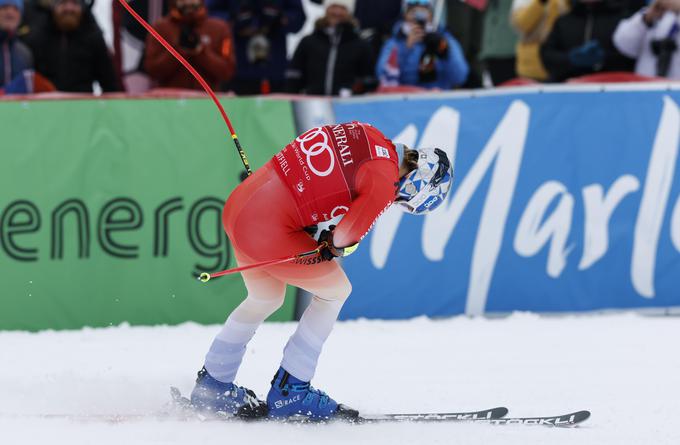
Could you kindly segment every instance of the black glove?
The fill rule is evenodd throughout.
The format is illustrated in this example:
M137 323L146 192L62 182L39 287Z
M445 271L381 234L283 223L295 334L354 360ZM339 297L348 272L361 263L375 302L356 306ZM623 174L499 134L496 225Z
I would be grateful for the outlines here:
M181 29L180 34L179 47L190 50L195 50L199 46L200 42L200 38L198 34L192 26L188 25L183 25Z
M324 230L320 233L318 244L321 245L325 243L325 246L321 249L319 254L322 259L326 261L330 261L334 258L347 256L354 252L358 247L358 243L348 247L340 248L336 247L333 242L333 232L336 226L330 226L328 230Z

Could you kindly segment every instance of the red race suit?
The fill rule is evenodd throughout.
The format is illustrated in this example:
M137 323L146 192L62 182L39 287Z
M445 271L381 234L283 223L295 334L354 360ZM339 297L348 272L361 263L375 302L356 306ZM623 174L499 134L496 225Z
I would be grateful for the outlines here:
M399 163L394 144L374 127L363 123L353 122L313 128L296 138L260 169L236 188L225 204L223 215L223 225L233 245L236 257L240 265L284 257L315 249L317 242L306 233L303 228L344 215L334 231L334 242L337 247L345 247L359 242L371 228L375 221L394 201L399 177ZM312 273L311 269L324 269L323 263L312 266L290 263L263 269L279 279L295 285L294 279Z

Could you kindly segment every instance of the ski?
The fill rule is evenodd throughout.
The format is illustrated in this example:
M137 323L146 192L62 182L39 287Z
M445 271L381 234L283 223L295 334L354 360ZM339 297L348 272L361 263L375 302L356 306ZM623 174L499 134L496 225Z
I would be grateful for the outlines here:
M555 427L573 427L583 422L589 418L591 413L585 410L580 411L568 414L556 416L532 417L508 418L486 419L472 419L476 423L487 423L493 425L539 425Z
M386 414L361 414L355 421L359 423L366 422L366 423L377 422L440 422L463 421L491 421L496 419L500 419L508 413L508 409L503 406L484 410L467 412L441 413L423 413L401 414L392 413Z

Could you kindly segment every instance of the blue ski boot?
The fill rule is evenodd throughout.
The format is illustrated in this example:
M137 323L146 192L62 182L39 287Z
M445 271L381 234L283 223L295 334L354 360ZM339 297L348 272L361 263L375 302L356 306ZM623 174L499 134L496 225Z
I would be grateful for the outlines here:
M359 415L358 411L338 403L323 392L312 387L309 382L304 382L296 378L280 367L273 379L271 388L267 397L267 402L270 418L300 420L325 421L337 419L352 420L358 420Z
M224 416L245 418L246 419L267 417L267 404L263 401L258 399L253 391L230 383L225 383L215 380L204 367L198 373L198 377L196 381L196 385L191 395L191 403L194 408L200 411Z

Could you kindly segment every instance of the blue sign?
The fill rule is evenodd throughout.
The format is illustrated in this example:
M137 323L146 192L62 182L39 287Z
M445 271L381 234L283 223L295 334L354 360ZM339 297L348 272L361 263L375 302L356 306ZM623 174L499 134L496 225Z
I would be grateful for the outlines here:
M519 311L561 312L604 309L680 306L680 178L676 178L680 133L680 93L661 91L575 92L532 92L476 97L390 99L335 102L334 107L337 122L357 120L371 123L392 139L412 147L436 146L445 150L455 161L455 182L447 202L429 216L409 216L393 206L378 221L357 252L343 263L355 290L341 312L341 318L398 318Z

